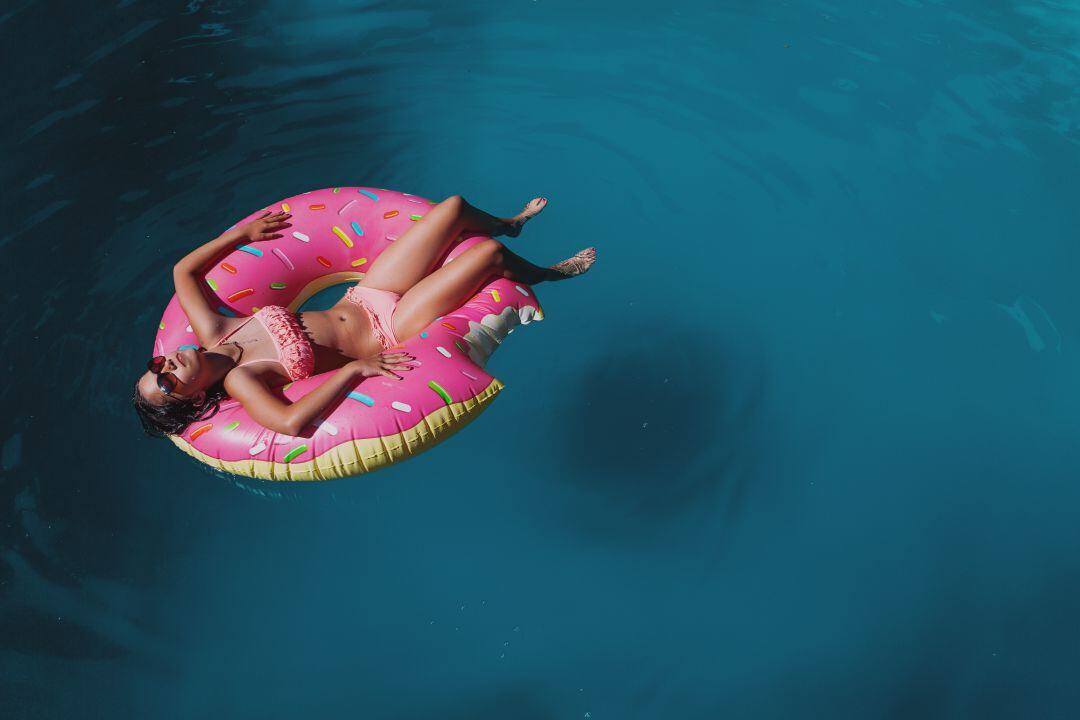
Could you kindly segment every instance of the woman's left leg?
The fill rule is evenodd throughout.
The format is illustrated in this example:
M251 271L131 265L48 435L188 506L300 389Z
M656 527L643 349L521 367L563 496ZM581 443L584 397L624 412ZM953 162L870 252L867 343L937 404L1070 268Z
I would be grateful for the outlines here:
M393 316L394 333L401 342L417 334L437 317L444 315L459 307L493 277L501 276L531 285L557 278L559 272L532 264L508 250L498 241L488 239L478 243L464 252L450 263L440 268L419 282L405 294L398 303Z

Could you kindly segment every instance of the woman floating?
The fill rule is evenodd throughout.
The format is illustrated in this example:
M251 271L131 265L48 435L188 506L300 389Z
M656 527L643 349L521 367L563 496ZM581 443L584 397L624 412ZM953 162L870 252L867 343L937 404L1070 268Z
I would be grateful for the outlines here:
M456 194L433 206L402 235L380 252L360 281L330 310L293 313L283 306L266 304L248 317L234 317L217 311L202 291L202 278L239 244L260 256L259 243L279 239L291 226L292 212L266 210L260 218L232 229L184 257L173 268L176 295L198 344L153 356L135 386L134 405L148 434L178 436L191 424L212 416L228 396L239 402L250 418L268 430L287 436L301 436L362 379L380 376L397 381L417 367L416 356L399 348L438 318L458 308L494 277L528 285L567 279L585 273L595 261L596 248L588 248L551 267L539 267L520 257L493 238L499 236L517 237L527 221L544 210L546 198L535 198L516 216L502 219L481 211ZM329 371L328 379L306 395L289 402L280 391L283 385ZM488 235L442 267L436 267L451 244L463 235ZM307 242L304 235L294 231L293 236Z

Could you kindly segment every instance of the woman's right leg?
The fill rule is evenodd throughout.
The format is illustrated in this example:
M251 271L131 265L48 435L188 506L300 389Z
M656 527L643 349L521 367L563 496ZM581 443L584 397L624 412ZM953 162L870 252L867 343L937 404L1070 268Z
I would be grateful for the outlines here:
M403 295L432 272L437 261L445 252L449 244L465 232L489 235L516 234L526 220L539 212L546 202L541 197L529 203L520 215L508 219L498 218L472 206L459 195L454 195L433 207L400 238L378 256L359 285L388 291Z

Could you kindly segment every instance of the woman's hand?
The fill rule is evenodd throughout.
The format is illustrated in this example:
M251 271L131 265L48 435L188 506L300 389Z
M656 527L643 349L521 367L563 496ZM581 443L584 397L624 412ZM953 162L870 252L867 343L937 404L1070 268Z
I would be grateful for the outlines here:
M279 212L273 213L267 209L262 216L242 227L243 235L251 242L264 241L276 239L282 236L278 231L292 226L286 222L291 217L291 213Z
M382 352L371 357L354 360L345 366L359 372L364 377L371 377L382 375L402 380L403 378L394 371L409 371L415 368L408 363L416 358L405 352Z

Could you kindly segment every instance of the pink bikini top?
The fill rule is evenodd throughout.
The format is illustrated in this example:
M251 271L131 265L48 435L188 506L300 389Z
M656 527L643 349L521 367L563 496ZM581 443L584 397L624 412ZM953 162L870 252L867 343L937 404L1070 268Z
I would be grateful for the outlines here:
M301 324L295 315L282 306L270 305L261 308L250 318L220 340L218 344L223 343L253 319L257 319L263 325L275 347L279 362L285 370L290 380L294 381L310 377L314 368L314 355L312 346ZM244 366L261 360L250 360L237 365Z

